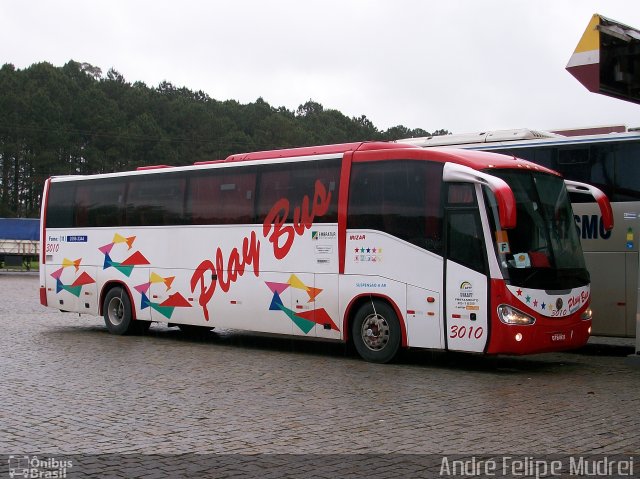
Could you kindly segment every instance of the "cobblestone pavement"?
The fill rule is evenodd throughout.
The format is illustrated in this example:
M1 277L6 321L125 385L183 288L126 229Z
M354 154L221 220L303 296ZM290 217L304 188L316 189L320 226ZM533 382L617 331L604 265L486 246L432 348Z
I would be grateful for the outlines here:
M62 313L39 306L37 278L34 274L1 274L0 279L0 454L19 456L48 455L159 455L203 454L248 455L274 454L354 455L432 454L494 455L499 454L640 454L640 368L628 365L625 357L633 351L633 340L593 340L580 352L547 354L517 358L407 351L395 364L379 365L364 362L337 344L258 336L226 331L199 338L187 338L178 329L154 324L147 336L121 337L109 335L101 318ZM172 473L170 464L163 469L147 470L140 477L164 477ZM302 472L315 455L299 463ZM131 468L121 477L133 477Z

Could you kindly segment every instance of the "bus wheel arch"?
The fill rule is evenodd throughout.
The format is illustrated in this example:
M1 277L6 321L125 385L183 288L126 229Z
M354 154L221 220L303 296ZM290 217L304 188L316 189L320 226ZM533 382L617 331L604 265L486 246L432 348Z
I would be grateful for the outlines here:
M354 346L356 350L363 359L373 362L384 363L391 361L396 355L400 347L406 347L407 343L404 319L396 303L388 297L380 294L362 294L352 299L345 312L343 328L345 335L345 341ZM385 340L377 335L386 335Z
M135 309L130 291L126 284L118 282L109 282L103 287L100 299L100 312L104 319L106 326L110 333L118 335L142 333L149 329L150 321L137 320Z

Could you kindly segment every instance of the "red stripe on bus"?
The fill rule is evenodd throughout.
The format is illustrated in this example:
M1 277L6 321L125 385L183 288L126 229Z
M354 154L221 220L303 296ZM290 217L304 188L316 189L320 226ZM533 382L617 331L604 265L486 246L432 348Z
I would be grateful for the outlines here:
M44 196L43 200L44 200L41 217L41 236L40 240L41 254L41 263L42 265L46 264L46 220L48 208L49 195L50 191L51 179L49 178L45 181Z
M340 183L338 199L338 258L339 274L344 274L345 268L346 242L346 233L348 206L349 188L351 168L353 157L353 151L349 151L344 154L341 170L340 179Z

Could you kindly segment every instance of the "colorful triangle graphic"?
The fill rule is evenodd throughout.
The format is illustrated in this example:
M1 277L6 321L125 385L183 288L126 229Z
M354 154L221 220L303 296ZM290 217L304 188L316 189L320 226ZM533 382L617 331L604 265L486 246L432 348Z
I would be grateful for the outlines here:
M321 325L330 324L332 330L339 331L338 327L331 318L324 308L298 313L298 316L305 319Z
M160 304L160 306L167 307L191 307L191 305L180 293L176 293L169 296L169 298Z
M63 285L62 288L77 297L80 297L82 286Z
M130 256L121 263L120 264L124 266L130 266L147 265L151 263L147 260L143 254L137 251Z
M88 273L84 272L72 283L72 286L81 286L89 284L95 283L95 281Z
M284 306L279 294L274 292L274 293L271 304L269 308L269 310L273 311L277 311L281 310Z
M269 282L265 282L265 283L270 290L275 294L281 295L290 285L286 283Z

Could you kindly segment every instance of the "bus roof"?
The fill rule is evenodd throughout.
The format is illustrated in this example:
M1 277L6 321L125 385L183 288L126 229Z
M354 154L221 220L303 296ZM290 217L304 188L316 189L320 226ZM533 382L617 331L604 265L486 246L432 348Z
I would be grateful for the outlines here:
M192 165L178 166L159 165L138 167L135 172L128 171L124 172L89 175L63 175L54 177L55 181L63 180L99 178L137 174L152 174L173 171L185 171L203 168L214 165L227 166L231 163L242 162L260 162L264 160L271 160L320 156L327 158L333 155L341 156L348 152L361 152L360 158L364 161L370 161L392 159L422 159L445 163L450 162L460 164L478 170L496 168L529 169L559 175L554 171L526 160L507 155L465 149L445 148L427 148L395 142L356 142L338 144L234 154L223 160L218 160L197 162Z
M517 169L538 171L558 176L561 175L554 170L548 168L526 160L509 155L483 151L469 150L454 148L446 148L434 148L427 150L432 152L430 159L437 161L458 163L477 170L481 170L497 168L504 169ZM438 157L433 156L433 153L437 153Z
M640 133L636 131L631 131L616 133L594 134L565 136L558 134L525 129L501 130L475 133L409 138L397 140L399 143L426 148L447 146L481 150L490 149L495 150L503 148L568 145L606 142L616 142L634 140L640 140Z
M409 138L397 140L397 142L422 147L433 146L458 145L480 143L489 143L507 141L526 140L562 137L561 135L545 131L541 131L522 128L521 129L499 130L457 134L443 135Z
M225 161L243 161L284 158L337 153L345 153L349 151L365 151L391 149L402 149L411 148L413 146L394 143L375 141L369 142L358 142L328 145L315 146L296 148L275 150L233 154L226 158Z

